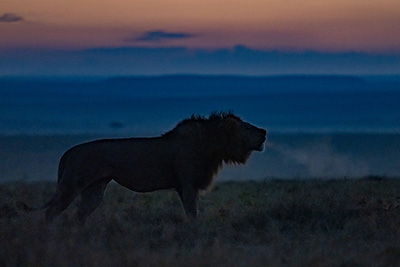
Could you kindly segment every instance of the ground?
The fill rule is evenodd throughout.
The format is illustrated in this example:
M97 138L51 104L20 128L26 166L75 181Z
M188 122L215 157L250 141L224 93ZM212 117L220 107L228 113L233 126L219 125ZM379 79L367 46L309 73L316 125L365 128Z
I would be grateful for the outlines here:
M363 179L313 180L270 180L262 182L229 183L217 183L213 190L202 196L199 203L200 213L198 220L184 220L183 211L177 194L173 191L144 194L133 193L113 183L107 188L103 205L88 219L84 227L76 226L72 220L74 204L54 223L45 225L42 211L27 214L15 208L15 202L21 198L32 204L40 204L49 199L54 191L55 183L7 183L0 185L0 266L7 266L400 266L400 179L390 179L369 177Z

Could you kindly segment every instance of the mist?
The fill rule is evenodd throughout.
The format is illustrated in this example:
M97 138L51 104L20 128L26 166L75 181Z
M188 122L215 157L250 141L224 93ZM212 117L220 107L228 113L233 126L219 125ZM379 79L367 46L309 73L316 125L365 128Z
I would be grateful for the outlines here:
M269 143L268 148L276 151L281 155L284 162L291 165L295 171L297 176L320 177L359 177L368 176L370 169L365 159L356 158L355 156L341 152L336 149L327 141L325 142L319 142L312 144L307 144L300 147L290 147L286 145Z

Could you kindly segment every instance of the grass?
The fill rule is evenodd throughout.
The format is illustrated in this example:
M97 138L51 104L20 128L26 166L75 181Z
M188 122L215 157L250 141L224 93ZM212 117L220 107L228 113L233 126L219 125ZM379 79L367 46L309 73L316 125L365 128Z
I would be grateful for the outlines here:
M42 212L25 213L15 208L14 202L22 198L32 204L44 203L52 196L55 185L51 183L39 183L35 184L13 183L0 185L0 266L7 266L400 266L400 179L368 179L353 180L271 180L260 183L218 183L210 193L200 197L200 217L196 220L184 220L182 208L176 193L172 191L147 194L133 193L113 183L107 188L104 203L91 216L84 227L78 227L72 222L73 204L54 224L44 224Z

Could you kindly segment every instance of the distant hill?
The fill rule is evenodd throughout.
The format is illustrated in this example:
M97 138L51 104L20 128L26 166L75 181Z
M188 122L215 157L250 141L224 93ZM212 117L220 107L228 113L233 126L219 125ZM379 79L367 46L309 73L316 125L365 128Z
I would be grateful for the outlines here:
M0 89L3 93L7 91L15 93L20 92L27 93L27 90L34 94L47 94L55 91L67 93L72 90L82 90L88 93L111 93L116 92L141 96L199 96L234 95L251 94L255 95L273 93L320 92L343 92L400 90L400 79L380 77L371 79L362 77L352 76L331 75L327 76L304 76L300 75L282 76L213 76L191 75L169 75L165 76L130 76L114 77L103 79L73 79L40 78L30 79L7 78L0 79Z
M129 77L116 77L108 79L103 83L116 88L135 88L141 90L156 89L171 90L184 90L208 92L230 93L234 94L246 91L252 93L264 93L268 91L287 91L308 90L312 91L319 90L333 90L362 89L368 87L368 83L361 78L353 76L276 76L260 77L238 76L208 76L186 75L174 75L170 76Z

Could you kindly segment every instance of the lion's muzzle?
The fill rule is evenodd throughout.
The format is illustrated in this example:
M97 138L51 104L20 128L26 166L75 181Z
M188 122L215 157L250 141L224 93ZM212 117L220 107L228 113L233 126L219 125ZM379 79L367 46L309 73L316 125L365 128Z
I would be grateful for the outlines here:
M258 147L257 151L261 151L260 152L264 150L264 143L265 143L267 139L266 135L262 138L262 142L261 140L260 143Z
M258 128L257 129L258 133L257 140L257 144L254 148L254 150L259 151L261 151L260 152L264 150L264 143L266 142L267 138L267 134L266 130Z

